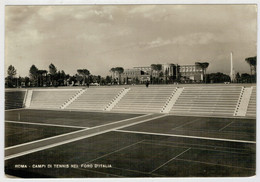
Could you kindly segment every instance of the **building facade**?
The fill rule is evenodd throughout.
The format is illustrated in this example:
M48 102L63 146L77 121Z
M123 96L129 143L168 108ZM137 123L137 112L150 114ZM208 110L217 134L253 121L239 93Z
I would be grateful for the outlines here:
M117 81L123 84L135 84L148 82L153 83L172 83L176 82L191 83L198 83L203 81L204 73L203 69L198 65L194 64L190 65L181 65L169 63L166 63L161 65L161 70L153 70L151 66L141 67L134 67L130 69L125 69L123 73L119 75L120 74L112 74L112 79Z
M187 81L195 82L199 82L203 81L203 75L204 77L203 70L200 66L193 64L195 65L180 65L179 69L179 73L181 77L182 80Z
M121 77L122 84L123 83L127 84L132 83L136 84L140 83L144 83L148 81L150 82L150 76L152 72L151 71L151 67L135 67L131 69L125 69Z

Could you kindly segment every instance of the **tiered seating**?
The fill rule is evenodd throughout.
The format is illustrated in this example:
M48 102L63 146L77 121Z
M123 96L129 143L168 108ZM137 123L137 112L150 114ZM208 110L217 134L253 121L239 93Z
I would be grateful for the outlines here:
M112 110L113 111L130 112L128 111L141 112L160 112L163 107L175 88L176 87L164 86L152 86L148 88L142 87L132 87L128 92L118 103Z
M182 93L172 108L170 113L176 114L195 115L201 115L224 116L233 116L236 107L240 94L242 87L238 86L203 86L199 87L185 87Z
M107 88L97 87L99 88L89 88L73 102L64 109L86 110L104 110L107 105L119 94L119 92L123 90L123 88L112 88L114 87L109 88L105 87Z
M59 89L61 90L43 90L39 91L35 90L33 91L32 98L30 106L30 108L37 108L54 109L59 109L62 104L67 100L72 97L77 93L77 90L65 90Z
M246 116L251 117L256 117L256 87L253 87L253 88L249 102L249 104L247 110Z
M23 106L23 102L25 94L25 91L6 91L5 94L5 108L6 110L9 109L22 108Z

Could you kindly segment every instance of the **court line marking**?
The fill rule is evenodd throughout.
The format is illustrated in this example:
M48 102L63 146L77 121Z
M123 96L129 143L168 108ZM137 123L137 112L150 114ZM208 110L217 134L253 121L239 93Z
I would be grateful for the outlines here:
M223 116L217 115L195 115L197 114L188 115L186 114L185 116L185 113L169 113L170 116L175 116L190 117L201 117L206 118L204 117L209 118L219 118L226 119L224 118L236 119L240 119L244 120L245 119L252 120L256 120L256 118L248 117L244 116L246 117L241 117L227 116L221 115Z
M90 135L78 137L68 140L61 142L60 142L53 144L41 147L40 147L15 154L11 155L5 157L5 160L11 159L17 157L32 153L43 150L47 149L61 145L69 143L83 139L87 138L101 134L105 133L118 129L126 127L127 126L126 125L122 125L124 126L117 127L107 130L102 131L100 132L94 133ZM137 124L148 121L162 117L166 116L167 115L162 115L160 116L159 116L151 118L141 121L137 122L139 123L134 123L127 125L128 127L129 126ZM88 129L84 129L82 130L73 132L63 135L69 135L72 133L82 132L83 131ZM142 117L148 116L153 114L148 114L143 116ZM125 121L123 120L122 121L114 122L116 123ZM17 147L15 146L11 147L13 148ZM91 129L95 128L94 126L93 128L89 128ZM134 119L135 118L130 118L130 119ZM140 115L138 118L141 117ZM129 119L125 119L128 120L130 120ZM99 127L101 126L96 126ZM57 137L59 136L54 136ZM36 142L38 141L33 141ZM22 144L25 145L27 144ZM111 122L110 124L112 124ZM106 123L105 125L107 125ZM5 150L7 150L6 148Z
M88 127L87 129L79 130L75 131L62 134L58 135L57 135L50 137L45 138L33 141L20 144L8 147L5 148L5 150L11 149L13 148L20 147L26 145L35 143L51 139L64 136L72 134L85 130L89 129Z
M93 129L99 127L105 126L109 124L112 124L120 122L126 121L132 118L129 118L124 120L114 122L112 123L105 124L103 125L97 126L90 128L84 128L84 129L71 132L59 135L58 135L51 137L43 139L33 141L24 143L22 144L17 145L8 147L4 149L6 150L22 146L29 144L35 143L51 139L60 137L68 135L77 133L85 131L89 129ZM135 117L131 119L136 119L141 117L141 116L138 116L139 117ZM146 115L142 115L142 118L143 117L148 116ZM147 114L150 115L152 114Z
M76 128L80 128L85 129L90 127L73 126L71 125L61 125L55 124L41 123L28 122L24 121L24 122L19 121L15 121L5 120L5 122L10 123L26 124L31 125L35 125L50 126L61 127Z
M26 131L25 132L30 132L37 131L37 129L33 128L26 128L24 129L23 130L23 131L18 131L12 134L7 134L7 132L5 132L5 137L16 135L24 133L24 131L25 129ZM16 129L22 129L19 127L13 127L13 125L10 129L16 128L14 129L18 130ZM9 128L8 129L9 131Z
M218 130L221 131L233 123L235 121L232 121L225 126Z
M192 149L202 150L213 151L221 152L226 153L242 154L248 155L250 153L235 152L231 151L219 150L213 149L209 149L201 147L192 147ZM155 143L149 142L144 141L143 144L154 145L163 146L177 148L186 148L189 146L184 147L186 146L180 146L176 145L178 146L174 145L176 146L159 143ZM187 145L189 145L188 143Z
M204 147L214 147L226 149L236 150L243 151L250 151L247 149L243 149L239 148L238 150L238 148L228 147L217 146L207 145L197 144L189 143L189 144L181 142L175 142L167 141L163 141L163 143L161 141L161 144L166 144L175 145L189 145L194 146L196 147L192 147L192 148L196 148L197 147L195 146ZM144 139L146 140L142 143L148 142L148 143L150 142L154 142L158 140L150 140Z
M148 116L153 115L153 113L149 114L148 114L135 117L126 119L113 122L101 125L95 126L96 127L91 127L91 129L95 129L96 128L105 126L118 123L123 122L130 120L138 119L143 117L147 117Z
M77 112L86 113L84 112L91 113L100 113L117 114L125 114L138 115L142 114L143 115L149 114L153 114L155 113L147 112L124 112L114 111L110 110L112 111L95 110L73 109L68 109L64 108L66 109L49 108L29 108L31 107L24 109L26 110L43 111L52 111L69 112Z
M171 130L175 130L184 126L192 123L201 119L198 119L200 118L196 119L192 121L190 121L181 125L177 126Z
M225 141L232 142L247 143L251 143L256 144L256 142L254 141L237 140L231 139L214 138L208 137L191 136L185 135L168 134L159 133L147 132L132 131L122 130L121 130L114 130L119 132L134 133L140 134L157 135L164 136L181 137L188 138L203 139L210 140Z
M18 110L27 110L24 108L17 108L15 109L11 109L5 110L5 112Z
M221 134L232 134L233 136L237 135L235 136L244 136L244 135L248 136L248 133L243 132L239 131L222 131ZM219 131L219 130L210 131L206 131L202 129L198 129L194 130L190 130L190 132L196 133L201 132L213 133L213 134L215 133L220 134ZM180 130L175 130L178 132L187 131L187 129L178 129Z
M83 164L92 162L99 159L107 156L120 151L133 146L143 142L145 140L142 140L140 141L129 145L116 150L112 152L108 153L96 158L86 162L83 162Z
M192 148L189 148L185 150L180 153L171 159L167 161L161 165L150 172L151 173L152 173L165 165L175 159L183 154L191 149Z
M223 166L227 167L238 168L250 170L256 170L254 168L250 168L235 166L227 165L223 164L219 164L207 162L198 161L186 159L174 159L176 160L180 160L189 162L193 162L205 164L214 165Z

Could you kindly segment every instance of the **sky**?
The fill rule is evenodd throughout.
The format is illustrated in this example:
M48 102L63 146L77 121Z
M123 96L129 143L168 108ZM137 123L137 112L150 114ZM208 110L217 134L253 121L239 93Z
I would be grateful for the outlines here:
M30 67L34 64L39 69L48 70L48 66L52 63L60 70L64 70L67 74L73 75L77 73L77 69L87 69L94 75L106 76L112 67L122 67L126 69L139 66L148 66L152 64L168 63L183 64L193 64L198 61L209 62L208 73L219 72L230 74L230 52L233 51L234 71L242 73L251 71L244 58L256 56L257 50L257 6L253 5L84 5L76 6L68 5L66 6L5 6L5 71L10 64L15 67L19 76L28 76Z

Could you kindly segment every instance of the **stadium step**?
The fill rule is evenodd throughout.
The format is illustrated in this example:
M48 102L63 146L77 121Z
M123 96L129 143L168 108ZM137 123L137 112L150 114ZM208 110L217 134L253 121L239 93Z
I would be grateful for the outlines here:
M124 88L124 89L120 91L116 97L106 106L104 110L107 111L111 111L115 106L127 93L130 89L131 88Z
M245 88L243 87L241 91L240 97L239 97L235 111L233 115L236 116L245 116L246 114L250 99L252 91L252 88Z
M104 108L117 96L120 91L122 91L122 88L109 88L106 87L102 88L90 88L76 99L76 100L69 105L66 109L70 109L75 110L73 109L86 110L91 110L104 111Z
M175 86L152 86L148 88L145 87L129 86L129 88L119 87L91 87L81 93L81 95L77 93L80 89L38 89L28 90L24 105L30 109L60 109L88 111L88 110L95 111L129 112L158 113L189 113L189 115L203 115L206 113L221 115L243 116L254 117L256 116L256 87L248 88L252 90L251 97L247 98L248 104L245 111L241 105L242 101L241 92L242 86L208 86L186 87L178 88ZM177 92L181 90L183 91L177 97ZM123 91L127 92L119 98L120 95ZM9 108L8 102L7 101L5 106ZM243 113L239 114L239 108ZM18 106L9 106L12 107L23 107L16 105Z
M23 105L25 97L25 94L26 96L25 91L6 91L5 94L5 110L12 109L22 108L24 104Z
M252 87L252 91L248 106L246 116L252 118L256 118L256 87Z
M25 97L24 105L26 109L27 108L30 107L31 102L32 98L32 92L34 92L30 89L31 90L27 90Z
M113 111L136 111L151 112L155 112L159 113L164 105L167 101L176 87L156 87L152 86L148 88L142 87L132 87L130 91L120 100L112 110Z
M86 89L82 89L80 90L70 98L66 101L60 106L60 109L64 109L74 101L81 95L86 91Z
M63 103L74 95L79 89L37 89L32 91L32 98L31 103L29 108L40 108L38 107L45 109L51 108L52 109L60 109L60 107Z
M218 87L184 87L184 89L169 113L175 114L179 114L200 115L214 115L233 116L241 91L242 87L238 86L229 87L222 86Z
M171 109L176 102L179 97L181 94L183 90L183 88L176 88L173 92L169 99L168 100L165 104L161 111L159 112L164 113L169 113Z

